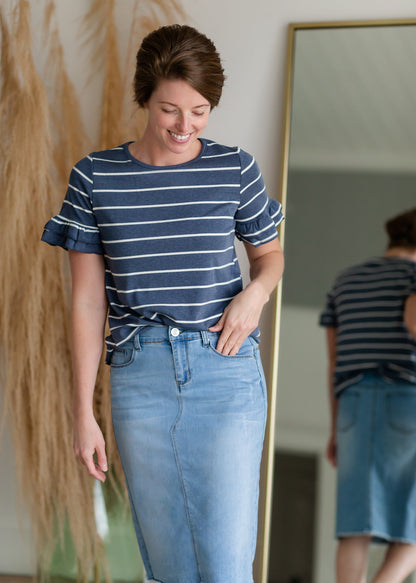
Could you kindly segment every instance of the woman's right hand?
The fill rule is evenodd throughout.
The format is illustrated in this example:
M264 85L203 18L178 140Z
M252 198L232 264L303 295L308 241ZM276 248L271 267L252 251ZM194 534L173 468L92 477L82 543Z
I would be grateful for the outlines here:
M90 475L104 483L106 479L105 473L108 468L105 450L105 443L103 435L94 417L92 416L87 419L75 419L74 426L74 449L75 453L80 460L86 467ZM94 454L96 454L96 462L94 459Z

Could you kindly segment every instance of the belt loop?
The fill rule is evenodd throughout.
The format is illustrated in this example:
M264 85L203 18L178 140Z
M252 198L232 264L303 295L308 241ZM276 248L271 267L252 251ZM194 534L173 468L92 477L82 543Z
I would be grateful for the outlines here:
M203 330L199 332L201 332L201 336L203 344L203 346L207 346L209 345L209 341L208 332L204 330Z
M143 350L142 349L140 341L140 328L139 328L133 339L134 348L139 351Z

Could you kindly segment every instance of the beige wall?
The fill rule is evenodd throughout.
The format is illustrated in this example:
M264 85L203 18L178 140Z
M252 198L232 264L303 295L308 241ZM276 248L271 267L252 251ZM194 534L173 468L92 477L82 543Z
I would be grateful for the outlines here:
M222 56L228 79L220 107L214 112L206 136L231 145L238 144L255 155L263 172L270 196L278 197L280 149L285 66L287 24L292 22L414 17L414 0L396 0L393 6L390 0L350 0L346 2L330 0L260 0L254 2L247 0L182 0L182 4L189 17L188 22L200 29L213 39ZM20 528L15 499L13 451L5 436L0 453L0 573L34 573L35 567L29 536L22 536L29 526L23 511ZM83 92L83 113L92 134L97 130L99 104L95 103L94 83L85 89L87 73L81 47L77 45L79 19L90 4L84 0L56 1L69 70L79 92ZM277 420L281 425L281 445L303 448L311 426L316 439L313 443L320 449L325 431L323 411L316 403L301 420L294 418L298 411L296 401L287 403L288 416ZM330 537L332 516L322 515L319 545L321 558L332 553L331 542L325 538ZM266 371L269 367L269 350L271 331L270 309L264 318L263 333L263 353ZM119 25L127 29L131 0L117 0ZM323 485L319 495L329 504L330 497L326 499L326 488L331 496L332 477L326 478L328 468L322 471ZM322 558L318 583L332 583L331 570L324 567ZM31 0L35 17L41 3ZM290 367L281 382L290 383ZM291 326L289 321L283 332L289 334Z

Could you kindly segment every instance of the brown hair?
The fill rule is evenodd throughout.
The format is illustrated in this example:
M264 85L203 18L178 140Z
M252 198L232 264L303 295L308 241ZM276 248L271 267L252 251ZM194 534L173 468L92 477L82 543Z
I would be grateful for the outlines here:
M385 224L385 228L389 237L388 248L389 249L393 247L400 247L409 249L416 248L416 208L414 208L388 220Z
M192 27L185 25L174 25L164 26L152 32L145 37L138 51L136 58L136 70L133 84L135 100L141 108L147 103L160 80L165 79L180 79L185 81L208 101L213 109L218 104L220 99L225 78L219 55L212 41Z

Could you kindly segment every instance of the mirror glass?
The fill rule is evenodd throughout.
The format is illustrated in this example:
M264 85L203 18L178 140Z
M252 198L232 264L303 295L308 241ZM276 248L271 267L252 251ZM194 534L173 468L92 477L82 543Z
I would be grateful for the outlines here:
M416 21L401 22L349 23L294 25L290 27L283 189L287 194L285 233L286 266L283 283L277 394L276 456L269 568L269 583L331 583L334 579L335 542L334 537L335 472L324 458L329 429L329 412L327 398L325 331L318 326L319 314L324 305L326 294L336 274L345 267L384 252L386 241L383 225L386 219L416 205L416 77L414 73L416 58ZM378 561L377 551L372 551L371 564Z

